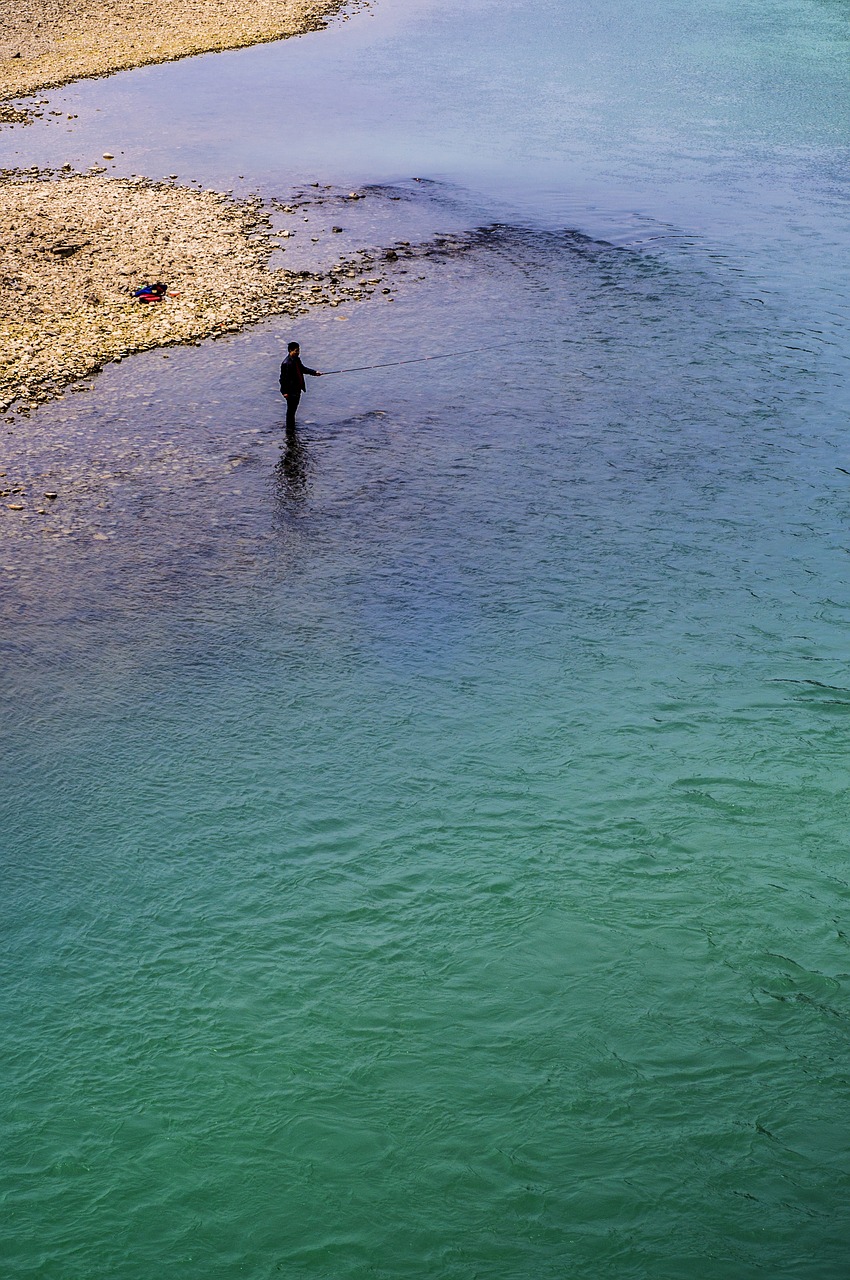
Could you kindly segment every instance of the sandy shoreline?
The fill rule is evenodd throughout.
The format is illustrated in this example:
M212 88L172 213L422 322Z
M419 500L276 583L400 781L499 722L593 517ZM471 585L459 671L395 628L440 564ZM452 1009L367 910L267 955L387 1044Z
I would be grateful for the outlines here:
M331 273L311 275L268 268L278 240L259 200L238 201L225 194L148 180L107 178L102 172L76 173L0 170L0 410L28 410L60 393L67 384L137 350L217 336L277 313L297 315L311 305L368 297L374 286L362 276L370 261L341 262ZM0 112L6 108L6 126L26 131L26 123L8 99L74 79L218 49L231 48L315 30L342 7L344 0L264 0L249 8L233 0L89 0L70 10L61 0L0 0ZM170 287L163 302L144 304L133 298L134 289L161 280Z
M254 0L249 6L238 0L117 0L81 0L70 6L63 0L0 0L0 121L23 118L7 101L67 82L205 52L236 48L289 37L320 28L346 4L346 0Z
M269 256L281 246L259 199L239 201L217 192L183 188L166 183L70 173L62 176L5 174L0 181L0 242L4 245L0 294L0 411L14 405L25 411L61 392L65 385L135 351L218 336L274 314L299 315L309 306L367 299L375 289L371 256L362 254L324 274L269 269ZM135 290L155 281L167 283L170 292L161 302L143 303L133 296Z

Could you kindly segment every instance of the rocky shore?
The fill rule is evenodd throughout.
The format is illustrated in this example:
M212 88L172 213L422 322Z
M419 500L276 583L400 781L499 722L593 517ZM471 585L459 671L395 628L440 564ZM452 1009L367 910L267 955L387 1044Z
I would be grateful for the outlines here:
M239 0L111 0L81 0L71 5L64 0L0 0L0 121L25 121L28 107L15 106L9 101L75 80L205 52L236 48L304 33L324 26L328 18L340 11L347 0L254 0L248 5Z
M109 178L102 170L80 175L66 166L62 172L0 171L0 410L28 411L60 392L65 385L137 350L217 336L276 313L296 314L319 302L336 305L345 298L368 296L374 286L361 278L369 262L341 262L330 274L269 270L270 256L280 244L260 200L237 201L225 194L140 178ZM0 0L0 124L21 129L39 108L12 99L78 78L209 51L273 40L319 28L346 0L260 0L249 7L233 0L89 0L68 7L62 0ZM144 304L133 296L137 289L160 280L169 287L163 300Z
M276 233L260 200L237 201L218 192L184 188L142 179L114 179L99 175L6 174L0 177L0 241L4 246L0 284L0 409L28 410L57 394L68 383L136 350L218 336L276 313L296 315L313 305L368 298L380 280L369 275L374 260L367 253L338 263L330 273L269 270L269 258L289 232ZM134 296L136 290L157 281L169 288L162 301L143 302Z

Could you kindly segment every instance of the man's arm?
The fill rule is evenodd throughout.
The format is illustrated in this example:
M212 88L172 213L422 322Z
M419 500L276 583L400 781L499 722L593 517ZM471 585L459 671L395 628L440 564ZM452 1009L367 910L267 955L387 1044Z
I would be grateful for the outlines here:
M302 371L306 374L313 376L322 376L320 372L302 365Z

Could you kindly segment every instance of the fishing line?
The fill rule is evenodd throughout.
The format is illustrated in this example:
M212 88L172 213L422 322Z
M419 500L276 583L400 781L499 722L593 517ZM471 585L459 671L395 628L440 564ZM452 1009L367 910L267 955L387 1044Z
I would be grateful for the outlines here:
M517 340L511 342L455 352L436 354L428 356L389 362L378 363L367 366L361 366L328 371L322 371L322 376L369 370L421 362L460 357L514 346Z
M347 367L336 370L322 371L321 376L326 376L406 365L412 363L416 363L460 357L475 354L514 347L521 339L516 339L506 343L489 345L483 348L469 349L455 352L435 354L423 357L409 358L402 360L376 363L366 366ZM571 371L561 370L562 376L592 378L594 376L583 371ZM555 343L563 340L552 338L533 341L535 346Z

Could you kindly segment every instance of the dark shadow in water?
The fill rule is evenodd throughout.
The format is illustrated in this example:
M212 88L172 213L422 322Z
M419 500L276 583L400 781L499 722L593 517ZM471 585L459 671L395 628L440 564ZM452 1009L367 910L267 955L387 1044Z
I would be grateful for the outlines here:
M303 503L308 496L310 454L297 429L287 431L285 444L280 459L276 465L274 481L277 507L281 513Z

